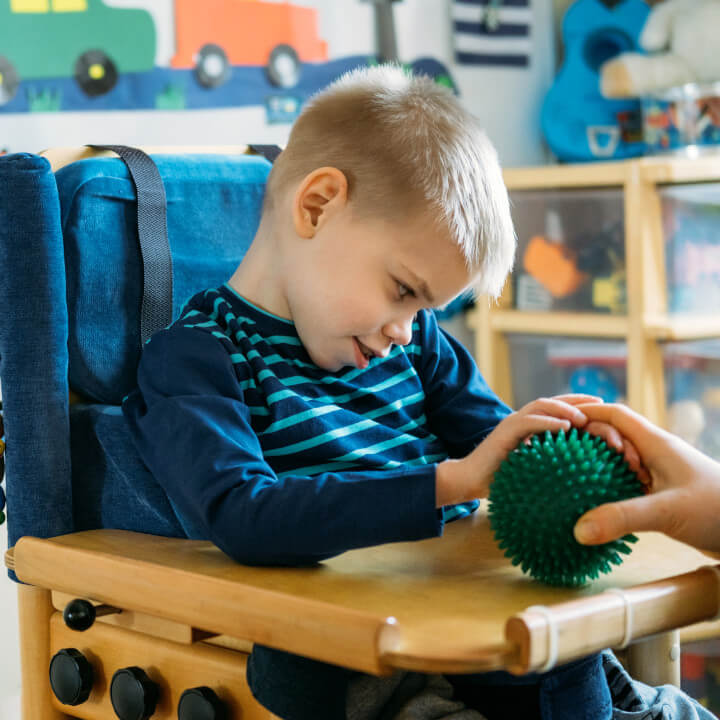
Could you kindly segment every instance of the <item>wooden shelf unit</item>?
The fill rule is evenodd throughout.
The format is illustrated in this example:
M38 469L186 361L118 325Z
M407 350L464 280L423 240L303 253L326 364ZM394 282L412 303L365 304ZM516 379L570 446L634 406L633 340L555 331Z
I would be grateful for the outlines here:
M662 223L660 188L666 185L720 182L720 154L697 158L657 157L605 163L509 169L503 174L509 191L620 190L623 198L627 297L627 314L622 316L588 312L531 312L513 309L512 282L508 282L497 304L479 299L467 320L475 333L475 355L485 379L507 403L514 404L508 334L515 333L626 340L627 344L627 400L629 405L660 425L666 425L664 358L661 345L663 341L690 340L720 337L720 313L694 314L669 314L668 309L665 246Z

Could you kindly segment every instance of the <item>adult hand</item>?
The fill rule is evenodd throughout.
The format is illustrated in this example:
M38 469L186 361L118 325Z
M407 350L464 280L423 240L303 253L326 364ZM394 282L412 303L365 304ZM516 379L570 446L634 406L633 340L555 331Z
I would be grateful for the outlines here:
M600 544L620 537L631 532L651 530L663 532L669 536L705 551L720 552L720 465L676 436L656 426L637 413L624 406L615 404L577 406L591 422L597 421L610 424L635 446L644 469L648 490L647 495L623 501L601 505L582 516L575 527L575 538L583 544Z

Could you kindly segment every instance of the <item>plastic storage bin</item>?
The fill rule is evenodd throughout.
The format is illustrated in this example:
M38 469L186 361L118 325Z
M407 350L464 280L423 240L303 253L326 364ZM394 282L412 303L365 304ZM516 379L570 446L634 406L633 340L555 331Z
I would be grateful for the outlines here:
M686 440L710 456L720 460L720 338L679 343L667 343L663 346L666 383L668 429Z
M720 312L720 183L706 183L668 186L659 188L662 210L663 231L665 242L666 272L668 288L668 313L685 312L710 313Z
M689 83L643 97L641 101L643 124L643 136L646 154L672 152L691 156L708 151L717 151L720 147L720 83L701 84Z
M626 394L626 377L627 349L625 341L513 334L508 336L510 351L514 406L519 407L539 397L556 395L570 392L587 393L600 396L607 402L624 402Z
M537 311L596 312L622 314L626 312L625 254L623 197L621 189L594 188L578 190L511 191L515 227L518 237L518 254L514 276L514 305L518 310Z

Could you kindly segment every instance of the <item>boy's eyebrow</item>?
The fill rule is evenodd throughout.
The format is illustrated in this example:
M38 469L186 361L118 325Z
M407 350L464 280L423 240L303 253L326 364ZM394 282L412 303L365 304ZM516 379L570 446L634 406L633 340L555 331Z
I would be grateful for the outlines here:
M403 263L400 263L400 267L409 275L414 284L429 303L435 303L435 299L426 282Z

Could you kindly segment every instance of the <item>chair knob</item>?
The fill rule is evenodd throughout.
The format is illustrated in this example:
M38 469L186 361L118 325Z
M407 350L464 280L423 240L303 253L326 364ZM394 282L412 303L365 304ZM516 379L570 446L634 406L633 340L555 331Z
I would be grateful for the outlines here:
M227 716L227 708L212 689L203 686L186 690L183 692L178 705L178 720L226 720Z
M57 652L51 660L49 670L51 688L57 699L63 704L74 706L84 703L88 698L93 686L94 674L92 666L82 653L73 648L66 648Z
M111 703L116 714L120 720L145 720L154 714L159 696L159 686L151 680L141 668L133 666L116 671L113 676L110 688Z
M80 599L75 599L67 604L63 612L63 618L65 623L70 629L81 632L90 628L94 623L97 617L110 614L120 613L123 610L110 606L104 605L94 606L86 600Z

